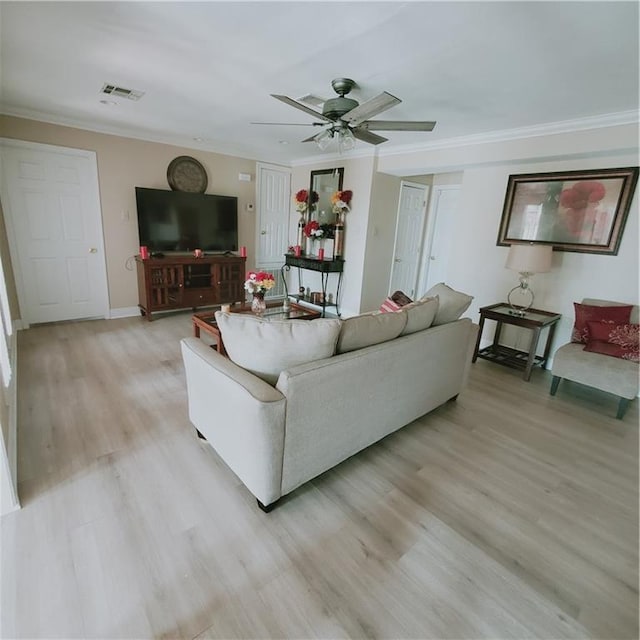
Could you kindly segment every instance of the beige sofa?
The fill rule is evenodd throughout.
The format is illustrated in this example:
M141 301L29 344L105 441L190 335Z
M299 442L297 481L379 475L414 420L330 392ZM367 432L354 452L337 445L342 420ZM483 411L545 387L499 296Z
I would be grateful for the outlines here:
M630 402L638 395L640 389L639 374L639 366L637 362L586 351L584 344L571 342L562 346L555 352L552 369L553 378L551 383L550 394L555 395L561 380L565 379L595 388L615 395L619 397L619 402L616 418L622 419ZM624 303L597 299L584 299L581 304L597 306L622 306ZM639 317L639 307L634 305L631 313L630 322L638 325Z
M285 330L311 332L314 323L324 331L338 328L332 349L342 353L291 366L280 372L274 386L228 358L221 356L200 339L186 337L181 344L186 373L190 419L196 428L257 499L261 508L268 511L279 498L382 438L457 396L465 385L478 327L467 318L445 322L358 349L358 343L367 333L362 322L397 325L401 318L403 330L407 330L407 311L392 314L380 314L373 317L338 320L288 321ZM252 319L246 319L242 335L274 329ZM226 322L243 320L218 314L224 340Z

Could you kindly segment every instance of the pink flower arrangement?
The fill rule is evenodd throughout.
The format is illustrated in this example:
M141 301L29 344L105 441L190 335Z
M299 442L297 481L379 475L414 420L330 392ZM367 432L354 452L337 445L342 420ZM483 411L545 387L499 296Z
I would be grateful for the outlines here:
M261 271L259 272L247 272L247 279L244 284L245 290L252 294L264 294L275 286L275 279L271 273Z

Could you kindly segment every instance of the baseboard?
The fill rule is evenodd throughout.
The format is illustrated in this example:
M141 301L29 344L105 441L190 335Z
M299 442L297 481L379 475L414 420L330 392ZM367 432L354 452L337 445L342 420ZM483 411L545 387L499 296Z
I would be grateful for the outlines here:
M121 318L132 317L140 315L140 310L138 306L133 307L129 307L110 309L108 319L116 319Z

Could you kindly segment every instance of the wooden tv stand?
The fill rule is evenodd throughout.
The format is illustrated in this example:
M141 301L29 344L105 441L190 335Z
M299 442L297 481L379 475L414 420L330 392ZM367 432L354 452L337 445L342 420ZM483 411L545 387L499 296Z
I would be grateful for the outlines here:
M244 301L245 297L244 287L246 258L238 256L214 255L206 255L200 258L189 255L166 255L165 257L142 260L139 255L135 257L136 263L140 313L150 321L154 312L192 308Z

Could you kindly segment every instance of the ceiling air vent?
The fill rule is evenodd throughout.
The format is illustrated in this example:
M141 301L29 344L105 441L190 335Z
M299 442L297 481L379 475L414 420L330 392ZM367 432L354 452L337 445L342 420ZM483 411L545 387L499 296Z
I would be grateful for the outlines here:
M136 101L140 99L144 95L144 91L140 91L123 88L112 84L105 83L102 88L100 92L108 95L118 97L125 98Z
M313 107L319 107L323 105L326 100L313 94L307 94L297 99L298 101Z

